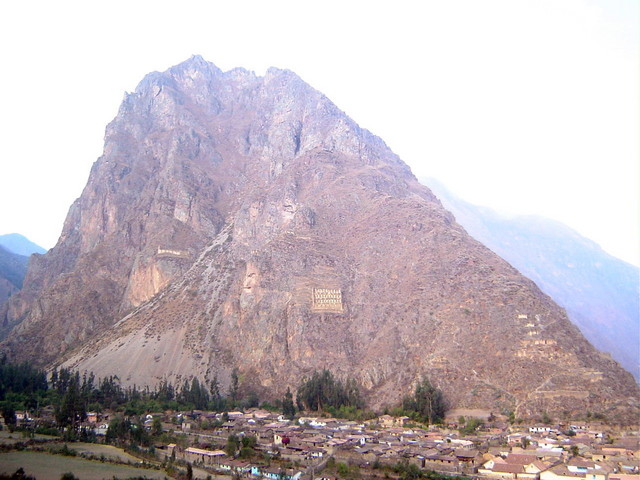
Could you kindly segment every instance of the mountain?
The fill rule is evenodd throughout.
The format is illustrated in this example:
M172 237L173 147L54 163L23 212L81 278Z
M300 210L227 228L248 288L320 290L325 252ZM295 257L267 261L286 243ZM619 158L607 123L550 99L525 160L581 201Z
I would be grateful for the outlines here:
M16 254L9 251L0 245L0 310L5 302L22 287L23 282L27 269L28 257Z
M0 246L13 253L27 257L34 253L44 254L47 250L32 242L27 238L20 234L14 233L8 234L0 235Z
M359 380L372 407L395 404L425 375L444 391L450 405L512 410L518 415L600 412L618 420L637 418L640 390L629 373L586 341L561 308L504 260L470 237L382 140L357 125L324 96L289 71L270 68L263 78L240 68L225 72L196 56L166 71L147 75L132 94L127 94L115 119L106 128L104 153L95 163L84 191L71 207L57 245L46 254L32 258L23 290L10 299L3 320L12 330L0 347L13 357L92 371L98 376L117 375L125 384L152 385L164 378L177 383L193 376L209 381L216 375L226 389L233 371L238 371L241 389L253 388L264 398L278 398L317 368Z
M608 254L595 243L583 237L562 223L537 216L505 216L485 207L478 207L455 196L435 179L425 178L420 180L434 192L456 219L472 236L486 245L533 281L567 311L571 320L577 325L588 340L599 349L608 353L640 381L640 269Z
M25 237L16 233L0 235L0 313L2 313L9 298L16 293L22 288L30 255L34 253L45 253L46 250L32 242ZM0 338L3 338L9 330L7 321L0 323Z

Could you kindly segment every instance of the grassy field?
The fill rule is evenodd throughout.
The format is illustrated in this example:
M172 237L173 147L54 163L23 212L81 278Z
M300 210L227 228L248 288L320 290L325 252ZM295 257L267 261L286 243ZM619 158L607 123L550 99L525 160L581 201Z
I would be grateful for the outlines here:
M141 460L127 453L121 449L110 445L106 445L90 443L84 443L78 442L76 443L66 443L70 450L71 449L76 451L80 454L88 454L97 457L103 456L108 459L110 459L124 463L132 462L133 463L137 463Z
M10 433L6 430L2 430L0 433L0 444L12 444L24 442L28 441L31 438L23 436L22 432L16 432ZM55 440L59 438L45 435L35 434L33 439L42 440L46 439L49 440Z
M105 463L78 458L37 452L22 451L18 452L0 453L0 472L11 474L21 467L25 470L26 474L34 476L37 480L59 480L62 474L70 472L82 480L97 480L117 478L122 479L134 477L143 477L161 480L166 478L165 472L159 470L143 469L120 465Z

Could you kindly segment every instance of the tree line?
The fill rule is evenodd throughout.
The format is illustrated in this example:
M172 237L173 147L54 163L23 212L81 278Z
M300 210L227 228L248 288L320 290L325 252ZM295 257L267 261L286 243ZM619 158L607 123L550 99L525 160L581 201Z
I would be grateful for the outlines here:
M297 391L297 404L299 410L320 411L326 411L333 414L341 412L345 414L363 409L365 405L360 392L360 387L354 379L348 378L344 381L337 378L327 369L320 372L314 371L310 378L305 378ZM398 415L406 415L416 421L429 424L442 422L446 414L447 404L442 391L433 385L425 376L416 386L413 393L404 397L401 406L391 411Z
M372 418L375 414L364 411L365 404L359 383L353 378L340 379L328 370L315 371L308 377L303 378L296 391L295 400L290 387L281 399L260 404L259 396L251 391L241 393L238 371L233 370L227 394L223 394L217 376L206 383L195 377L183 381L181 385L175 386L165 379L154 388L133 386L123 387L117 375L96 379L93 373L80 373L67 368L53 369L48 382L46 373L25 363L13 364L4 355L0 359L0 409L7 425L15 425L15 410L36 410L40 407L50 405L54 407L57 428L78 432L89 411L101 412L105 410L120 412L126 417L145 413L172 410L194 410L227 411L238 408L261 407L282 412L287 418L293 418L298 411L326 412L332 415L361 420L367 417ZM413 394L404 398L402 405L395 413L405 414L418 421L433 423L441 421L446 409L446 403L441 391L435 387L425 378L417 385Z
M297 391L297 401L298 409L302 410L319 411L325 410L330 407L336 408L345 407L349 407L364 408L364 402L360 393L360 388L357 382L353 378L348 378L344 381L335 377L329 370L325 369L320 372L314 371L310 378L304 378Z

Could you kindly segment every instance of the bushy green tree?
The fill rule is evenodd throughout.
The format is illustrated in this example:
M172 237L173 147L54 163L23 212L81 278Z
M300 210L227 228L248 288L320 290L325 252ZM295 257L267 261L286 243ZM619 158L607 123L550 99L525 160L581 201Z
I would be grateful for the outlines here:
M481 420L477 418L470 418L465 426L463 426L460 430L461 433L465 435L469 435L475 432L478 428L482 426L483 424L482 420Z
M295 406L293 400L293 396L289 387L288 387L284 397L282 401L282 412L285 417L289 419L293 419L295 415L296 411Z
M231 376L231 382L229 390L229 399L235 404L239 399L239 380L238 369L233 369Z
M417 419L429 423L437 423L441 422L445 415L446 411L446 405L444 397L441 391L432 385L427 378L424 378L416 387L413 395L403 398L403 409L410 412L414 412Z
M209 403L210 398L205 386L201 384L199 380L195 377L193 377L190 383L186 378L178 397L179 402L190 405L198 409L206 409Z
M297 396L298 408L301 410L305 409L309 410L320 411L327 407L333 407L338 408L344 406L353 406L360 408L364 405L360 396L358 384L355 380L349 379L344 383L338 379L336 379L330 371L325 369L322 372L314 371L311 378L305 379L297 391Z
M240 446L240 442L239 438L235 435L229 435L227 439L227 442L225 448L225 453L230 457L234 457L238 451Z
M86 419L86 409L87 401L83 394L79 373L75 371L75 374L71 374L65 378L64 390L62 398L55 412L57 422L60 427L69 427L73 432L77 429L80 423Z
M151 432L153 436L158 436L162 435L163 432L162 423L159 417L154 417L153 420L152 425Z
M0 407L1 413L6 425L11 429L15 426L17 422L15 408L14 403L9 401L0 402Z
M130 439L131 424L130 420L119 415L112 419L109 423L108 429L106 435L106 439L108 443L121 443L126 441Z

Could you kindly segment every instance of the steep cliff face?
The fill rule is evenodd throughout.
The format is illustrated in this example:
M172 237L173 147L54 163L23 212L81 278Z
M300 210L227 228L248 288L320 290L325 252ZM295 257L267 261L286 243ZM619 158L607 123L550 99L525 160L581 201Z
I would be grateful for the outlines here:
M19 323L3 347L19 357L45 351L44 361L66 360L65 365L105 375L117 373L127 383L152 384L163 378L178 380L192 376L227 379L233 367L239 369L243 381L276 398L315 368L329 368L339 374L355 376L368 391L372 405L396 402L424 373L443 389L453 405L517 409L520 414L587 408L610 412L637 409L639 392L631 376L585 341L561 309L512 267L466 234L428 189L417 182L408 169L379 139L361 128L291 72L272 69L262 78L240 69L224 73L197 56L163 73L150 74L124 101L117 118L108 126L104 155L96 163L84 193L71 209L59 244L30 269L28 289L9 305L8 321Z

